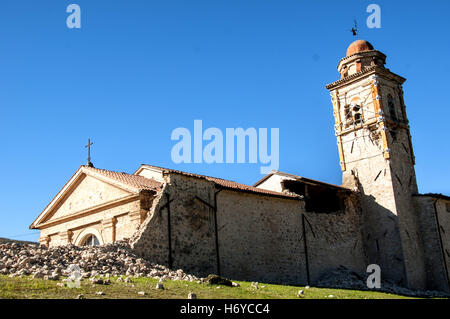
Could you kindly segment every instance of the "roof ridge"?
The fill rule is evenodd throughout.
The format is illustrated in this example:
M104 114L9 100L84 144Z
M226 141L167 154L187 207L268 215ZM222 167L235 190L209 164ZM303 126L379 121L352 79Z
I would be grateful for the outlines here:
M261 194L274 196L288 198L298 198L298 196L280 192L268 190L245 184L221 178L204 175L186 172L178 170L165 168L151 165L147 164L141 164L143 165L168 171L173 173L191 177L204 179L214 183L225 188L231 189L251 192Z
M102 175L108 178L111 178L119 182L138 189L139 190L156 190L160 188L162 184L156 180L152 179L139 175L131 174L124 172L120 172L109 170L97 168L93 167L83 166L83 169L89 170Z
M173 172L177 172L181 174L185 174L194 176L218 179L231 182L238 183L238 182L228 179L206 175L201 174L193 173L188 172L174 169L170 168L166 168L152 165L148 164L141 164L143 165L151 167L169 171ZM243 185L245 185L244 183Z

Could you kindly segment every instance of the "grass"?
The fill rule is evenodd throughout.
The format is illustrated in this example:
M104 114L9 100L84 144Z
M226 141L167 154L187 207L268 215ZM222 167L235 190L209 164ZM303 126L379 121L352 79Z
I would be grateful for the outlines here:
M94 285L88 280L82 280L80 288L58 287L57 283L62 281L51 281L40 279L31 279L31 277L11 278L0 274L0 299L26 299L30 298L45 299L73 299L82 293L86 299L142 299L146 298L161 299L186 299L190 291L194 292L199 299L300 299L297 294L300 289L304 290L304 295L301 299L388 299L411 298L411 297L397 295L375 291L365 291L323 288L314 288L304 289L306 287L265 284L260 283L258 289L252 288L251 283L238 281L241 287L230 287L183 281L164 281L164 290L156 289L157 280L149 278L132 278L132 283L118 282L116 277L111 277L111 285ZM138 295L139 291L144 291L146 295ZM100 290L105 295L97 295Z

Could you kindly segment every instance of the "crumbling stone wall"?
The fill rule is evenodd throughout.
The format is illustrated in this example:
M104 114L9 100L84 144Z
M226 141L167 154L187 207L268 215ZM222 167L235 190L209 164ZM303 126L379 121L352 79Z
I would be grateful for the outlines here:
M214 192L214 184L207 181L174 174L165 177L166 183L161 191L157 196L146 220L132 239L132 247L139 254L149 260L176 268L188 269L192 272L203 275L216 272L215 261L216 254L215 249L213 216L210 208L200 201L197 197L211 204Z
M361 242L360 223L360 209L355 195L347 197L344 211L328 214L305 213L304 202L298 199L291 199L220 188L212 182L202 179L172 173L165 176L166 182L163 188L154 201L146 219L132 240L132 247L136 253L153 262L164 264L172 263L172 268L180 268L200 276L204 276L210 273L218 273L231 279L296 284L307 284L307 278L302 219L302 214L306 215L314 230L314 235L305 225L311 284L325 272L342 266L360 273L365 271L366 265ZM168 222L170 210L170 226Z
M311 273L311 281L316 282L320 277L338 267L343 266L349 270L361 274L365 274L368 263L367 256L365 255L364 246L361 230L361 206L357 194L349 193L346 197L344 202L345 210L326 214L310 213L305 214L311 226L307 225L305 228L308 245L308 250Z

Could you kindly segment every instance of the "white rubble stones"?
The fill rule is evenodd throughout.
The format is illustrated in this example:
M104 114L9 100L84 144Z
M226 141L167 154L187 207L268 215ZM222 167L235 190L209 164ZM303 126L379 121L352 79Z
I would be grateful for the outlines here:
M161 283L168 280L198 281L202 279L186 273L181 269L171 270L162 265L152 263L135 255L125 239L114 243L101 246L89 247L79 247L72 245L59 246L50 249L37 245L25 243L0 243L0 274L13 277L24 276L30 276L37 279L60 280L61 276L67 277L71 275L67 270L70 264L78 265L81 270L82 279L91 279L92 284L110 284L110 276L125 276L121 279L126 283L132 283L132 277L147 277L159 280Z
M146 295L145 291L140 291L139 290L138 295L145 296Z
M251 288L252 287L256 289L260 288L258 286L258 282L252 282L251 284Z
M105 285L109 285L111 283L109 278L103 279L104 278L100 278L92 277L90 280L92 284Z
M35 279L43 279L45 275L44 273L45 272L37 271L33 274L32 278ZM13 274L12 272L11 275Z
M303 290L299 290L297 296L299 297L303 297L304 295L304 291Z
M235 282L232 282L232 286L235 287L240 287L240 284Z

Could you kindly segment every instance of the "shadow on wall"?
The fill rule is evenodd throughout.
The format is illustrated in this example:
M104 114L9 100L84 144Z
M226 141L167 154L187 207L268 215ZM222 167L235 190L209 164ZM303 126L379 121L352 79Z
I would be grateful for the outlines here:
M364 249L367 265L372 264L376 264L380 266L383 279L388 280L397 285L405 287L407 284L402 245L398 223L398 217L388 209L382 206L377 203L374 196L364 194L364 190L360 187L361 197L361 203L365 209L362 210L362 225L361 232L363 240Z

